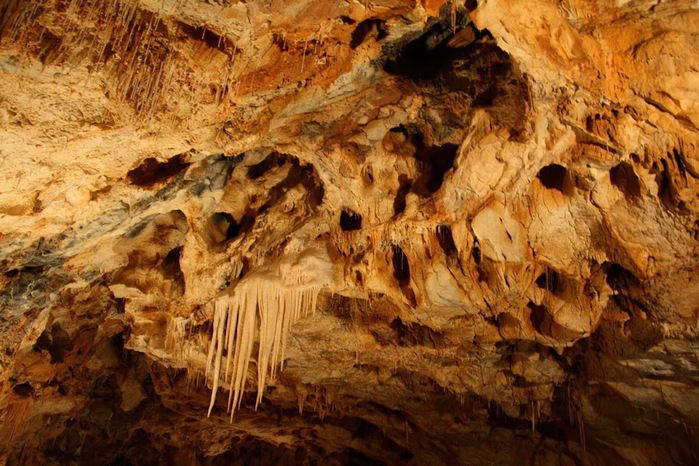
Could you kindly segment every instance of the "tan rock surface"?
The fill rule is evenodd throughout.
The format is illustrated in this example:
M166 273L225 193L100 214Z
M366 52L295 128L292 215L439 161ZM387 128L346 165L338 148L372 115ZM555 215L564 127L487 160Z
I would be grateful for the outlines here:
M699 460L699 108L699 8L695 1L337 0L47 0L5 0L0 5L0 464L632 464L696 464Z

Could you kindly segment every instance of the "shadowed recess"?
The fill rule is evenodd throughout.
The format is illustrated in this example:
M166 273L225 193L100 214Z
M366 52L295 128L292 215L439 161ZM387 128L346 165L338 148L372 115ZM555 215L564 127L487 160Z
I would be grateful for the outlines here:
M567 169L563 166L558 164L550 164L540 169L537 175L537 177L544 187L549 190L555 190L565 195L571 195L573 188L571 179Z
M538 305L532 302L529 302L528 306L531 312L530 318L532 324L536 330L538 332L543 335L551 335L551 330L552 320L546 307L542 305Z
M399 346L422 346L436 349L442 345L443 334L432 329L428 326L417 323L405 323L398 317L391 322L390 326L393 331L396 341Z
M351 49L356 49L370 37L374 37L378 42L387 36L387 33L385 21L377 19L367 19L358 24L352 34L350 45Z
M151 157L147 158L139 165L127 173L127 178L131 184L142 187L151 187L159 183L165 182L184 170L191 164L187 160L188 153L181 153L163 162Z
M630 164L625 162L621 162L609 171L611 183L619 189L628 199L632 200L639 197L641 194L641 186L639 178Z
M411 287L411 279L410 266L408 262L408 259L401 247L397 245L392 245L392 255L393 275L397 282L399 287L411 306L416 306L416 299L415 294Z
M445 175L453 166L458 150L458 145L449 143L442 145L428 145L425 141L425 137L415 125L400 125L387 132L383 139L382 144L385 150L406 157L413 157L418 161L417 168L418 172L416 180L411 180L404 174L399 175L400 186L394 202L394 214L402 213L405 208L405 198L408 192L412 191L422 198L430 197L441 188Z
M276 152L272 152L263 160L257 164L253 165L248 168L247 175L250 180L255 180L259 178L269 171L274 167L279 167L285 164L289 156Z
M340 226L343 231L353 231L361 229L362 225L362 216L356 213L347 210L343 210L340 215Z
M458 252L453 236L452 231L449 225L438 225L436 228L436 236L441 247L446 256L450 258L458 257Z
M558 272L548 267L547 267L544 273L543 273L537 278L535 282L537 286L541 289L548 291L555 295L558 290L560 279Z

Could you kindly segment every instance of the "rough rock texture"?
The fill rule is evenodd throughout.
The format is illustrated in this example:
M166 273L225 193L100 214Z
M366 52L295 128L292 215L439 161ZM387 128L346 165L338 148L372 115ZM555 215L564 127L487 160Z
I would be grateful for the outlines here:
M595 0L3 0L0 9L0 464L475 464L699 464L699 7L695 1ZM212 369L232 358L236 343L249 364L233 363L243 387L231 422L226 403L233 379ZM232 308L252 320L229 340L221 336ZM288 338L264 331L270 315L288 316ZM273 341L286 345L282 371L265 359ZM299 286L318 303L288 304ZM206 415L214 385L220 385L210 416Z

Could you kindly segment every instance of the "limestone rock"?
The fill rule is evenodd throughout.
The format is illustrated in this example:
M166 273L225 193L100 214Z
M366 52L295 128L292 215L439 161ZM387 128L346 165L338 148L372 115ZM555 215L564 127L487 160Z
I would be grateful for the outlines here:
M699 74L699 8L695 1L337 0L4 0L0 8L0 464L571 464L696 464L699 460Z

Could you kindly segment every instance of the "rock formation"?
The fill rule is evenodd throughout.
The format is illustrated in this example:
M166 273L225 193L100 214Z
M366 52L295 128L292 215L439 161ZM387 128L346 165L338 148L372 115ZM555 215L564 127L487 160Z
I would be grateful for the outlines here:
M699 4L693 0L284 0L2 0L0 8L0 465L431 464L689 465L699 463L699 100Z

